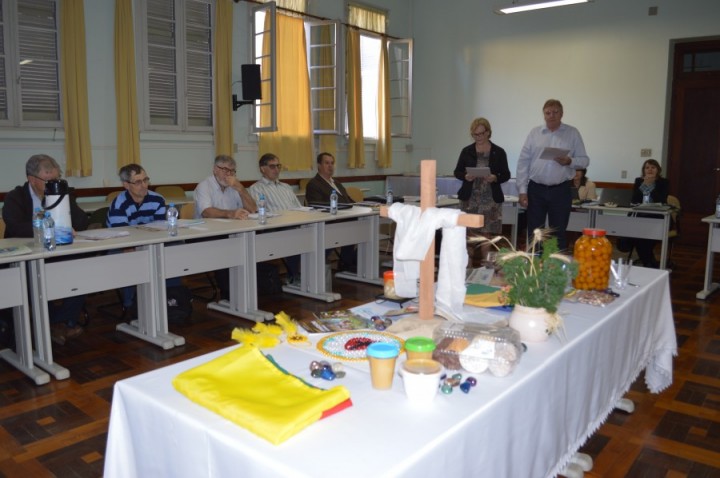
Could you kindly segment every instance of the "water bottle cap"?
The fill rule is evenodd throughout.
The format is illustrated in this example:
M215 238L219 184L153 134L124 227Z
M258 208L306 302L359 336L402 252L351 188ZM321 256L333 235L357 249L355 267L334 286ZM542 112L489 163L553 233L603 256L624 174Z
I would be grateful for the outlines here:
M170 202L169 205L169 207L173 207L175 206L174 202Z

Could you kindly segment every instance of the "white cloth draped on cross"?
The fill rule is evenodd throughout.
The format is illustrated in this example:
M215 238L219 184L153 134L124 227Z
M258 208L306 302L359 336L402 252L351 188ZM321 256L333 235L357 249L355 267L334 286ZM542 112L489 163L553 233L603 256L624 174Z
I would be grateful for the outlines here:
M402 297L416 297L418 293L418 281L420 273L420 262L424 259L433 240L437 229L442 228L443 238L441 246L436 297L436 306L459 316L462 311L462 306L465 296L465 276L468 259L466 248L466 227L457 225L459 215L464 214L456 209L445 209L429 208L423 211L418 207L395 203L388 210L388 216L397 223L393 253L394 259L395 292Z

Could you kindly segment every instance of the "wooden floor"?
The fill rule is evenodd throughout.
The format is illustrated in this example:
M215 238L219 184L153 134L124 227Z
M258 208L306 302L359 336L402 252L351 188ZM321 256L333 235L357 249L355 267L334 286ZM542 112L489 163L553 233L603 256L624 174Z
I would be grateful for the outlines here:
M234 327L252 324L206 309L204 302L196 300L192 321L171 325L171 330L186 337L186 345L167 351L115 331L116 320L98 311L97 306L114 300L114 293L94 295L89 299L91 320L83 335L54 350L56 361L70 369L71 379L38 386L4 362L0 360L0 477L101 477L113 385L118 380L231 345L230 334ZM672 257L675 267L671 275L672 300L679 347L672 387L657 396L648 393L641 375L627 395L637 406L633 415L615 411L582 450L594 457L595 467L588 477L720 477L720 293L706 302L695 300L695 293L702 288L704 249L676 246ZM289 295L261 299L261 308L276 311L283 310L298 318L309 317L313 312L357 305L367 302L380 292L380 288L335 279L335 289L344 296L341 302L331 304L299 299Z

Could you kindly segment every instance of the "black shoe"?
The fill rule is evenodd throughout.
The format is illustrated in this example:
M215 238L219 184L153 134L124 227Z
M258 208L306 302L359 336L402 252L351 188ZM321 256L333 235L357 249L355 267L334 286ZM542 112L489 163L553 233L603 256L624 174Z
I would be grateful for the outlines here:
M129 306L123 305L122 310L121 316L121 320L137 319L139 314L138 313L138 309L137 302L135 301Z

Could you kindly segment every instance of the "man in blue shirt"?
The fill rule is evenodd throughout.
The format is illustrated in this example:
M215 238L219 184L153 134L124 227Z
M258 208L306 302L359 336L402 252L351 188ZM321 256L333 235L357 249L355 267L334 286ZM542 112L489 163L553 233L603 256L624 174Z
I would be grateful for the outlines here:
M107 227L132 226L149 223L158 220L165 220L166 208L164 199L161 195L149 190L150 179L142 166L133 163L122 167L119 171L119 177L125 189L112 202L109 208L106 223Z
M112 202L108 211L106 223L107 227L135 226L165 219L166 209L165 200L162 195L149 190L150 179L142 166L134 163L123 166L119 171L119 177L125 189ZM127 315L137 316L135 298L137 289L133 286L123 288L123 319ZM180 279L171 279L166 282L166 288L180 284Z

